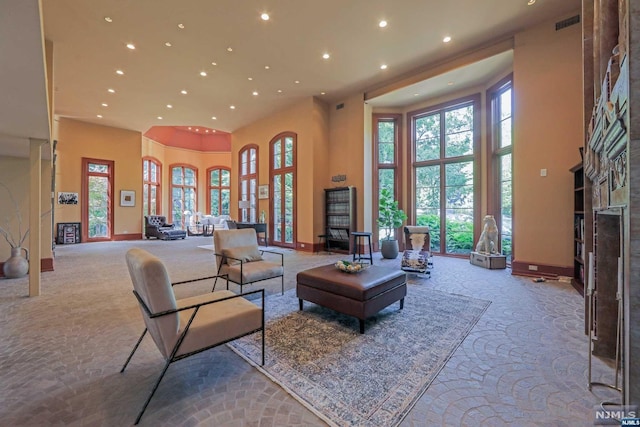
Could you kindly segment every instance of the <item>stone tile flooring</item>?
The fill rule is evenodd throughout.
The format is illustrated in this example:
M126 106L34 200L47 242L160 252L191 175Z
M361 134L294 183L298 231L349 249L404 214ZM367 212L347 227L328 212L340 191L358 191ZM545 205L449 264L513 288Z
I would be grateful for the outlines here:
M123 375L118 372L143 328L124 260L125 251L137 245L163 258L174 281L209 275L213 272L212 252L196 246L210 244L210 238L195 237L171 242L154 241L112 242L60 246L56 248L55 272L43 273L41 297L28 298L28 279L0 279L0 424L13 426L84 425L123 426L132 424L164 362L148 336ZM587 390L587 338L583 332L583 300L570 285L557 282L533 283L528 279L511 276L509 270L485 270L462 259L436 257L431 279L411 278L412 286L424 286L492 301L492 304L401 425L406 426L558 426L593 425L593 407L603 401L617 401L620 394L602 387ZM142 420L141 426L323 426L324 422L226 347L222 346L171 365ZM297 271L345 258L337 254L307 254L284 250L286 268L285 287L293 288ZM594 357L593 380L613 383L613 368ZM206 284L177 290L181 297L206 289ZM399 260L380 260L378 253L374 263L399 267ZM279 281L264 282L269 293L279 292Z

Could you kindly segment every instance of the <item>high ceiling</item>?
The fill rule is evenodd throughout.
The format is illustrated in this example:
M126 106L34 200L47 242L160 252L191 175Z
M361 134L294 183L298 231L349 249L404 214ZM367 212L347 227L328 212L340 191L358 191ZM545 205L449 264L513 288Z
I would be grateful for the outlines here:
M541 21L566 18L580 9L580 0L538 0L531 6L527 0L405 0L392 2L387 0L267 0L260 2L241 0L42 0L45 37L54 43L55 115L145 132L153 126L198 126L230 132L309 96L317 96L331 104L354 92L367 90L417 69L436 63L494 40L499 40ZM492 68L510 66L510 53L477 65L474 71L455 70L460 75L443 77L420 89L424 97L428 91L442 91L444 82L454 77L458 88L466 80L485 75ZM416 87L372 101L380 107L415 102ZM378 25L383 18L389 23L384 29ZM260 19L263 12L270 14L270 20ZM452 38L449 43L442 42L445 35ZM131 42L136 49L126 48ZM331 56L323 60L324 52Z

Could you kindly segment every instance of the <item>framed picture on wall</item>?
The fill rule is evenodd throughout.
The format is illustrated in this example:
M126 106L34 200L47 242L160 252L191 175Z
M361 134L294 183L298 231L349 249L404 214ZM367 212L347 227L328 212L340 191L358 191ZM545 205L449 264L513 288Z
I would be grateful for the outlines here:
M266 185L260 185L258 188L258 198L261 199L268 199L269 197L269 186L265 184Z
M127 207L131 207L135 206L135 191L125 190L121 190L121 196L120 205L123 206Z

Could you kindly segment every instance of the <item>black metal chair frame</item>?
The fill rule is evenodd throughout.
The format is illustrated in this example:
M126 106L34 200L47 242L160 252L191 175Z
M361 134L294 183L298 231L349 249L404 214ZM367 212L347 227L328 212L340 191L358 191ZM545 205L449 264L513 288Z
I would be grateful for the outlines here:
M248 293L205 302L175 309L156 313L151 313L148 307L138 293L134 290L133 292L136 298L150 318L154 318L174 314L184 310L190 310L195 309L182 333L173 348L170 356L166 361L161 373L147 399L138 415L134 424L138 424L165 374L170 364L177 361L229 342L247 335L260 331L262 332L262 352L261 367L265 362L265 335L264 328L265 324L264 305L264 289L259 289ZM247 295L261 293L261 298L262 318L261 327L246 333L222 342L188 353L177 356L176 355L200 307L206 305L217 303L228 300L238 298L242 298ZM146 326L144 330L119 373L123 373L147 332ZM204 280L222 277L227 278L225 274L201 278L171 283L172 286ZM212 291L213 292L215 288L215 281ZM228 289L228 280L227 282L227 291Z
M232 279L227 276L227 280L237 284L240 286L240 294L243 295L243 286L262 281L266 280L270 280L279 277L281 278L281 294L284 295L284 273L279 276L275 276L271 277L250 282L238 282ZM228 256L218 253L214 253L214 256L220 257L221 263L217 266L218 278L223 276L219 274L223 264L225 263L227 259L231 259L236 260L240 262L240 278L242 279L243 264L248 263L240 259ZM261 255L268 253L280 256L280 262L284 270L284 257L282 253L267 250L259 249ZM214 282L214 290L217 281L217 277ZM256 262L255 260L250 262Z

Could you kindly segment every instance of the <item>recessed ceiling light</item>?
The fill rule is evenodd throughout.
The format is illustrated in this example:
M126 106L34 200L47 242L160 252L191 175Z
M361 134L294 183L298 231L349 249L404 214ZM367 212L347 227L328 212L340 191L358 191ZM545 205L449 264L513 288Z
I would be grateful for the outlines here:
M196 128L195 131L198 132L199 132L199 128Z
M328 59L330 58L330 54L329 53L325 53L322 55L323 59Z
M111 17L107 16L105 16L104 19L106 22L111 23L113 22L113 19Z
M171 47L172 45L172 43L170 42L165 42L165 46L167 47Z
M132 43L128 43L126 46L127 48L131 50L135 50L136 48L134 44Z
M115 93L115 90L111 88L109 88L108 91L110 93Z
M387 69L387 65L386 64L382 64L380 67L380 69L384 70Z
M181 94L186 95L188 93L187 90L181 90L180 94L181 92Z
M378 22L380 23L378 24L380 28L385 28L387 25L388 24L386 20L382 20Z
M451 37L450 36L446 36L443 38L443 42L446 43L447 43L451 41Z
M105 103L100 104L104 107L108 107L108 105L109 104Z
M188 127L188 130L191 130L192 128L193 127Z
M536 0L529 0L527 4L528 5L530 6L531 5L535 4Z
M232 106L231 104L230 109L235 109L236 108L233 104Z
M268 13L262 13L261 15L261 19L265 21L267 21L271 18L270 17Z
M256 91L253 91L252 94L253 96L257 96L260 94Z
M216 66L217 66L217 63L215 62L211 62L211 65Z
M171 104L167 104L166 107L169 109L173 108Z
M216 131L217 130L213 129L212 132L215 133Z
M295 84L299 84L301 82L299 80L295 80L294 82Z
M204 77L208 75L207 74L205 71L201 71L199 74Z
M180 23L177 25L179 29L183 29L185 28L184 24Z
M208 128L207 130L205 130L206 133L210 133L209 132Z
M102 118L103 116L99 114L98 113L96 117L98 118Z
M267 70L271 69L270 68L270 66L269 65L265 65L264 69L265 68Z
M326 92L322 92L319 94L324 95L326 94Z
M279 89L278 88L277 93L282 93L282 91L283 90Z
M248 77L248 80L251 81L254 79L252 77Z
M157 118L158 120L162 120L164 118L162 116L158 116Z
M217 117L216 116L212 116L211 119L213 120L217 120Z
M124 72L121 70L116 70L116 73L119 75L124 75Z
M227 51L230 52L234 51L233 50L233 48L231 47L227 47Z

